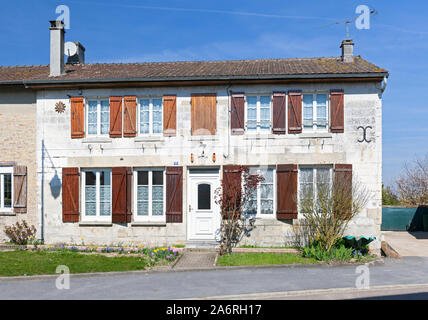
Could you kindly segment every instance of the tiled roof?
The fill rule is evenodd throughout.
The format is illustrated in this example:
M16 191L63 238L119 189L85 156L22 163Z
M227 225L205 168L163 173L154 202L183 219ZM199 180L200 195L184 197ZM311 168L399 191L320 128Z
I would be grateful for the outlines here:
M65 75L54 77L49 77L49 66L22 66L0 67L0 83L13 82L22 82L79 81L83 82L88 81L149 81L183 80L190 79L224 79L231 78L235 79L262 78L276 78L297 76L332 75L344 76L348 75L361 76L371 74L380 75L389 72L363 59L357 55L352 63L344 63L340 57L316 58L272 59L246 60L212 61L166 62L97 64L65 65Z

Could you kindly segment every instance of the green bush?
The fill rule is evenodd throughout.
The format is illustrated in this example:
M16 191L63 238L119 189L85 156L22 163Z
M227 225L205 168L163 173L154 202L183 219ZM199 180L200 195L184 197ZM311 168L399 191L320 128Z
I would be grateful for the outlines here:
M358 258L360 255L355 256L355 251L351 248L346 248L343 242L343 239L339 239L332 248L328 251L323 248L318 241L311 242L311 245L304 247L302 251L302 256L308 258L313 258L320 261L327 261L336 260L345 261L349 260L353 258Z

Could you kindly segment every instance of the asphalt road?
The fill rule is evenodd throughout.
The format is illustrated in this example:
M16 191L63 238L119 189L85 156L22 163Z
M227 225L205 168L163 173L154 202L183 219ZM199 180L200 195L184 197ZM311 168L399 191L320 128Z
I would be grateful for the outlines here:
M147 273L78 277L71 277L69 289L57 290L56 285L56 278L33 280L10 280L0 281L0 299L186 299L212 297L242 296L245 300L247 294L254 294L253 298L269 298L262 296L272 293L308 290L315 290L335 288L355 288L357 280L362 274L357 272L356 266L307 266L301 267L261 268L224 270L175 272L161 273ZM416 257L406 257L398 260L385 259L385 264L369 266L369 283L370 287L394 285L428 284L428 258ZM378 293L378 297L382 298L395 293L386 289ZM419 288L416 296L420 298L428 298L423 289ZM339 295L335 298L352 298L352 296ZM323 297L318 293L314 292L312 298ZM413 293L406 290L403 296ZM286 298L279 295L275 298ZM363 272L367 275L367 269Z

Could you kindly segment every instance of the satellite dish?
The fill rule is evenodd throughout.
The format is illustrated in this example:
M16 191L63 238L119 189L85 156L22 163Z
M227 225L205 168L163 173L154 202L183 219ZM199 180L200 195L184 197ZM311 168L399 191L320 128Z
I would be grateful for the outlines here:
M73 42L66 42L64 46L65 55L67 55L69 57L76 55L77 51L77 47L75 43Z

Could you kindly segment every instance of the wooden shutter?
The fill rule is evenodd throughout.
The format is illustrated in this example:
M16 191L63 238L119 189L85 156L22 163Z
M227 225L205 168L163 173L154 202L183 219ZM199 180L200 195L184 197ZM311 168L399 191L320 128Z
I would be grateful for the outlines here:
M113 167L112 170L112 223L127 223L130 217L130 208L128 207L129 203L130 190L130 186L128 186L128 173L129 169L125 167Z
M288 94L288 133L293 134L302 132L302 95L301 91L290 91Z
M13 204L15 213L27 213L27 166L14 166L14 172L13 187L14 191L13 196L14 199Z
M245 97L243 93L232 93L231 98L231 134L236 135L240 135L244 133L245 108Z
M352 164L334 164L334 181L333 188L340 189L340 190L336 196L339 202L343 203L348 199L344 212L340 212L341 216L346 219L350 219L350 211L353 202L348 200L352 199ZM351 195L351 197L348 196Z
M63 218L63 222L79 222L79 168L62 168L62 202Z
M273 97L273 120L272 133L275 134L285 134L286 130L285 122L286 104L286 93L284 92L274 92Z
M71 138L83 138L84 136L84 101L83 97L72 97L71 100L71 106L70 110L71 114Z
M223 168L222 190L223 194L223 201L227 203L228 199L227 195L235 191L240 195L242 190L238 187L241 187L242 173L241 167L237 165L224 165ZM227 208L223 208L223 219L228 219L228 212ZM236 217L229 217L233 219L233 218L240 219L240 214ZM240 206L240 202L235 205L239 208ZM239 200L240 196L235 197Z
M183 167L167 167L166 170L166 222L176 222L181 223L183 219L182 220L183 210L183 199L182 201L183 193Z
M123 124L124 128L123 129L123 133L124 137L135 137L137 133L136 126L136 97L134 96L125 96L124 99L124 113Z
M344 91L341 89L336 89L331 91L330 96L330 106L331 126L330 128L333 133L344 133Z
M277 168L277 220L288 219L297 219L298 212L297 205L297 184L298 170L296 164L288 164L284 165L278 165Z
M216 135L216 94L191 94L191 125L192 135Z
M167 95L163 96L163 132L164 136L175 136L176 134L176 96L174 95Z
M110 97L110 137L122 137L122 97Z
M126 170L126 187L127 191L126 198L126 208L127 208L126 212L127 216L127 221L125 222L131 222L132 214L132 186L133 172L131 167L127 167Z

